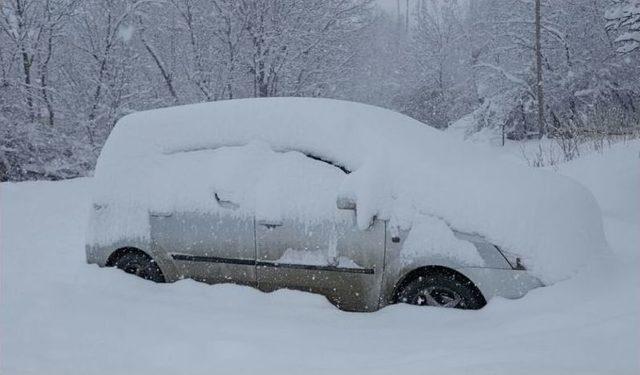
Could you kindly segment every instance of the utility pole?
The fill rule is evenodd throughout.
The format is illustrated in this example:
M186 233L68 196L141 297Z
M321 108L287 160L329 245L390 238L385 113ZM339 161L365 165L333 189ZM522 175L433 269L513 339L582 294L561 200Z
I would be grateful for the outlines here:
M535 0L535 42L536 64L536 86L538 110L538 123L539 137L542 138L545 134L546 130L545 123L544 105L543 76L542 56L541 45L541 0Z

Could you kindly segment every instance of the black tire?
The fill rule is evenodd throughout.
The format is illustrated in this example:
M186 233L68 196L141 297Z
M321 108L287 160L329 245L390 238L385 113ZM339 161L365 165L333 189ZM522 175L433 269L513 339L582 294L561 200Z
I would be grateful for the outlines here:
M475 285L470 281L464 277L455 273L436 271L415 277L404 285L397 294L397 302L418 305L464 309L479 309L486 305L486 301Z
M115 267L119 268L127 273L135 275L144 279L153 281L159 283L163 283L165 280L161 270L155 261L145 253L135 251L124 253L115 263Z

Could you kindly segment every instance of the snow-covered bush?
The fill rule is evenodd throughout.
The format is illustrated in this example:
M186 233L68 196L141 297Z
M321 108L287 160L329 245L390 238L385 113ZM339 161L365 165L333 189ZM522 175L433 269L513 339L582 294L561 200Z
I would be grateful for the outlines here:
M0 119L0 181L16 181L38 179L60 180L86 175L92 170L97 152L90 147L86 139L80 136L72 129L53 127L40 123L18 124Z

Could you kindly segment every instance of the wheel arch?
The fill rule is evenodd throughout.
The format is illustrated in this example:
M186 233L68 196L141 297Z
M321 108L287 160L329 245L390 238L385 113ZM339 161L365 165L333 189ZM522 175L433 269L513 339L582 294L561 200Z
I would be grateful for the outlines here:
M404 274L396 283L393 290L392 299L392 303L397 303L399 294L406 285L417 278L422 276L423 277L430 274L438 273L458 278L463 282L471 287L474 293L483 301L483 305L486 305L487 301L480 289L471 279L459 271L449 267L438 265L429 265L427 266L422 266L414 269Z
M130 246L125 246L127 247L122 247L115 250L111 253L107 259L105 266L108 267L114 267L116 263L123 255L131 253L140 253L145 255L152 259L155 259L150 254L136 247Z

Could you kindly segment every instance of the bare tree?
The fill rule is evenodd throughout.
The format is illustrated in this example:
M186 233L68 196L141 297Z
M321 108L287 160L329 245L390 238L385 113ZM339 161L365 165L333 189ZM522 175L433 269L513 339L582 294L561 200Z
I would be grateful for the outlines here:
M541 32L542 28L541 9L541 0L535 0L535 50L536 72L536 95L537 99L538 121L539 137L543 137L546 131L545 127L544 100L543 65L542 64L542 49Z
M65 178L89 173L104 142L117 120L127 113L170 105L259 96L318 96L354 100L393 108L436 127L445 127L463 118L474 132L486 128L504 132L505 138L522 139L546 134L561 139L568 155L579 154L578 143L590 134L634 134L640 120L640 76L637 62L638 0L484 0L462 1L419 0L415 2L398 0L388 15L368 0L2 0L0 8L0 179Z

